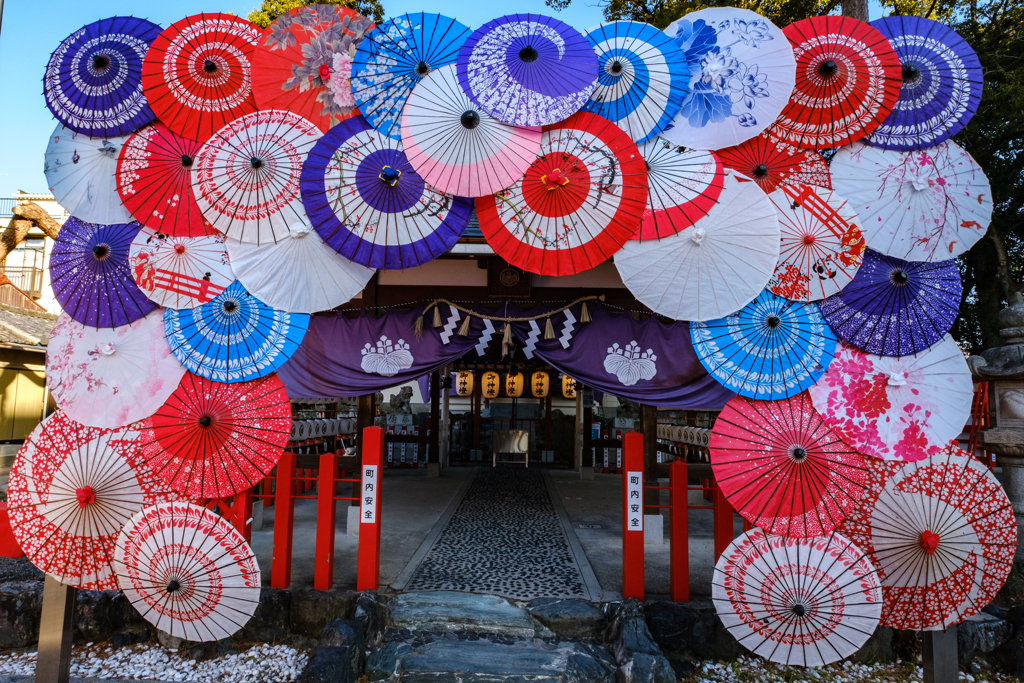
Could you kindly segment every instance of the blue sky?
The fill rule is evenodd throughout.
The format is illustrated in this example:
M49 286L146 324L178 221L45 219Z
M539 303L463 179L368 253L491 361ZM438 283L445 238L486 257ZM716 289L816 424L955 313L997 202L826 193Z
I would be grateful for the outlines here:
M100 0L96 3L77 0L6 0L0 39L0 131L3 135L4 145L0 154L0 197L8 197L15 191L44 192L47 188L42 169L46 141L56 122L46 107L41 92L41 80L49 55L65 37L82 26L103 17L119 15L138 15L165 26L185 16L204 11L210 12L221 11L244 15L251 11L257 0L149 0ZM601 22L601 12L596 0L573 0L571 8L556 14L545 6L543 0L516 0L514 6L476 0L460 0L428 6L420 0L382 0L388 15L419 11L440 12L456 18L473 28L506 11L553 14L583 31ZM872 1L872 19L881 15L880 7Z

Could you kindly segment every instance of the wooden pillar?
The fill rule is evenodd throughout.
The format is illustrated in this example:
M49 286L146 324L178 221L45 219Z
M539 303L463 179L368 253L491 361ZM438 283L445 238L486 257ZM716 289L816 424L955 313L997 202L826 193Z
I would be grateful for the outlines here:
M450 444L451 432L450 409L450 390L446 390L442 392L441 401L441 412L439 432L439 461L442 467L448 467L450 464ZM451 373L451 366L447 366L444 370L445 376L449 377Z
M51 576L45 575L35 678L36 683L67 683L70 679L70 671L73 636L73 617L77 591L75 587L63 585Z
M655 474L657 462L657 406L641 405L641 431L643 435L643 448L644 482L646 486L658 486ZM660 505L660 490L644 490L644 506ZM660 509L654 508L644 512L648 514L658 514Z
M544 412L544 430L545 434L544 439L544 450L551 450L553 446L552 406L552 392L549 385L549 391L543 400Z
M364 430L368 427L373 426L375 413L375 394L370 394L362 395L357 398L357 415L356 419L357 451L358 464L361 466L362 462L363 440ZM360 482L352 482L351 487L352 492L350 495L354 498L359 498L361 490ZM358 501L351 501L351 506L358 506Z
M481 431L482 392L483 390L482 381L477 381L474 386L473 399L473 449L480 449Z
M439 463L439 435L441 428L441 409L442 375L440 371L436 370L431 373L430 382L430 433L428 437L428 463ZM443 377L447 379L447 373Z
M573 446L573 468L582 471L586 458L586 448L588 429L582 399L582 391L577 387L575 398L575 424Z
M592 442L592 431L593 413L592 408L581 409L582 417L583 432L582 447L583 468L593 468L595 464ZM578 392L578 406L582 406L582 398Z

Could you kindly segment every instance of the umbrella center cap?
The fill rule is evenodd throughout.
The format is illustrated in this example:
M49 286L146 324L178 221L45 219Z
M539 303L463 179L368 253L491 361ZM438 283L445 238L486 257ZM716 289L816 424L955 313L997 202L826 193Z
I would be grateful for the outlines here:
M806 459L808 454L806 449L801 446L797 445L790 448L790 455L793 461L798 463L802 462Z
M318 72L322 80L329 80L331 73L330 68L327 64L323 64L318 67Z
M250 162L252 169L257 170L263 167L264 162L261 158L255 157L251 157Z
M95 501L95 493L92 487L88 486L86 486L76 489L76 497L79 507L83 508L94 503Z
M289 225L289 236L293 238L302 238L308 235L312 230L311 226L301 222Z
M800 603L796 603L791 608L793 613L796 617L801 618L805 616L807 612L806 606Z
M231 315L237 312L239 308L239 302L233 299L228 299L222 302L221 307L222 312L228 315Z
M420 76L426 76L430 71L430 66L426 62L422 61L417 64L415 68L415 72Z
M185 247L184 245L179 243L174 246L174 251L179 255L184 253L185 251Z
M102 72L108 69L111 64L111 60L109 56L105 54L95 54L92 59L92 65L95 71Z
M703 242L707 235L707 231L705 227L701 226L694 226L689 231L690 239L695 245L699 245Z
M461 125L467 130L471 130L477 127L480 123L480 117L477 111L471 110L467 110L461 115L460 120Z
M181 585L179 581L173 579L167 583L166 592L169 594L173 594L177 592L181 589Z
M892 282L897 285L903 285L907 283L909 278L907 272L901 269L899 269L892 272L891 277Z
M768 168L766 164L758 164L753 170L753 175L758 178L764 178L768 173Z
M96 353L100 355L107 356L112 355L115 351L115 347L112 342L108 341L108 342L103 343L96 346Z
M776 329L782 324L782 320L777 314L771 314L766 317L765 322L766 326L770 329Z
M904 83L914 83L921 79L921 71L916 65L910 64L902 65L902 79Z
M569 179L563 171L559 168L555 168L549 173L541 176L541 181L549 191L555 190L559 187L569 184Z
M904 372L894 371L889 373L887 380L887 386L904 386L907 382L906 373Z
M102 260L106 259L109 255L110 251L109 245L105 244L96 244L92 249L92 251L96 260Z
M609 70L611 74L618 74L622 72L624 67L621 61L615 60L610 63Z
M940 541L940 536L931 531L927 530L922 532L920 538L922 547L928 555L933 555L937 549Z
M212 423L212 418L208 415L204 415L199 418L199 424L204 427L209 427Z
M834 76L838 70L838 66L836 62L832 60L827 60L819 64L817 71L820 76L827 78Z
M814 234L807 234L803 236L803 244L808 245L808 246L814 244L816 238Z
M382 170L379 177L383 182L393 188L398 182L401 176L401 171L389 165L385 165Z
M218 70L218 66L216 62L210 59L206 59L203 65L203 69L205 73L210 74L216 73Z
M184 168L189 168L193 165L193 161L194 161L192 157L187 155L181 155L181 163Z
M532 46L527 46L522 48L519 53L519 58L524 62L531 63L537 60L539 56L538 51Z

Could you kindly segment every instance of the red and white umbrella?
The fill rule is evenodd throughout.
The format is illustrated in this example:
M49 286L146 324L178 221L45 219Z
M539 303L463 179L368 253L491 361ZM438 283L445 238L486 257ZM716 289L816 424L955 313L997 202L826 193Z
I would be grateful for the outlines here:
M781 238L779 262L768 288L772 293L797 301L818 301L839 292L852 281L863 260L866 246L860 225L860 220L850 203L831 190L801 183L782 184L769 195L779 219Z
M233 121L218 131L202 147L192 169L192 182L198 205L206 218L215 228L234 240L258 244L274 242L288 237L290 224L307 222L299 192L299 178L306 155L322 134L319 128L296 114L281 109L253 113Z
M214 641L230 637L246 624L259 604L261 576L257 560L249 544L226 520L205 508L187 503L153 505L138 512L126 523L117 540L115 566L119 586L127 598L146 620L165 633L191 641Z
M649 181L649 192L647 205L640 226L632 238L642 240L659 238L674 234L688 227L705 216L717 203L724 185L724 174L722 165L714 152L687 149L673 144L662 138L655 138L639 146L648 169Z
M129 264L134 281L149 299L162 306L176 309L191 308L207 303L229 286L235 280L229 261L223 234L212 232L208 235L188 236L170 235L143 228L132 241L129 253Z
M34 429L20 449L10 474L7 503L13 532L21 548L32 563L62 583L88 589L101 590L117 588L113 567L115 541L123 525L138 511L149 505L178 500L178 496L139 466L133 427L116 430L88 427L71 419L59 409Z
M783 400L765 401L738 396L728 402L716 420L710 438L710 455L716 481L734 508L752 524L771 534L802 538L827 535L856 507L865 486L866 468L865 458L844 442L827 426L812 405L807 392Z
M889 460L916 461L938 453L961 432L969 417L973 398L973 383L963 353L948 333L944 339L928 349L911 356L895 357L871 355L842 342L832 362L820 380L808 389L814 405L825 421L840 437L862 454Z
M712 598L722 623L739 643L756 654L776 663L813 667L831 663L852 655L867 641L877 627L882 606L882 593L875 568L862 550L844 536L834 532L826 536L804 539L767 535L760 529L753 529L734 540L717 562L712 583Z
M289 399L281 381L274 375L244 382L228 383L214 382L187 372L177 388L157 411L140 425L139 442L140 460L169 487L192 498L218 498L232 496L253 486L266 477L278 461L291 430L291 412Z
M848 16L817 16L794 22L783 30L792 45L797 64L796 83L789 101L779 117L766 132L769 136L803 148L826 149L848 144L869 134L881 125L896 105L902 84L902 68L894 48L879 31L866 23Z
M775 191L780 185L788 183L802 183L831 189L831 183L829 166L818 151L801 149L762 134L738 145L717 150L716 154L725 168L734 170L753 179L767 194Z
M158 119L177 135L204 143L213 133L233 120L257 110L253 96L251 65L260 30L242 17L221 13L202 13L179 20L161 32L151 45L142 66L142 82L146 99Z
M897 629L920 630L943 630L975 614L992 601L1012 569L1016 543L1016 520L1005 491L987 467L960 448L951 447L922 461L902 463L876 461L869 469L868 486L860 505L843 523L839 529L865 550L878 568L884 600L880 623Z
M637 147L625 132L607 120L587 112L579 112L560 123L544 127L540 153L520 180L504 191L477 199L476 208L483 234L496 253L511 264L530 272L558 276L572 274L595 267L619 250L639 226L648 199L648 178L644 160Z

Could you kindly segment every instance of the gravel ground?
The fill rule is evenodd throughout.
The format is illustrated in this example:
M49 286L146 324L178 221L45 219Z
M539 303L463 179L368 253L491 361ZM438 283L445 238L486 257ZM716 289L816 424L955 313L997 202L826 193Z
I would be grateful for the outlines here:
M224 683L280 683L296 680L308 660L308 653L285 646L259 645L239 654L226 655L199 662L179 655L177 651L151 645L138 645L114 649L90 644L74 647L71 676L89 678L171 681L194 681ZM0 675L34 675L36 651L24 651L19 653L0 653Z
M923 671L921 667L907 663L899 662L888 664L860 665L847 662L816 668L807 668L778 665L758 658L744 657L730 663L703 662L689 678L685 679L685 683L793 683L797 681L812 681L822 683L920 683L923 679ZM982 672L975 675L960 673L960 683L1021 683L1017 678L993 672Z

